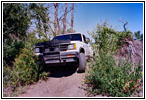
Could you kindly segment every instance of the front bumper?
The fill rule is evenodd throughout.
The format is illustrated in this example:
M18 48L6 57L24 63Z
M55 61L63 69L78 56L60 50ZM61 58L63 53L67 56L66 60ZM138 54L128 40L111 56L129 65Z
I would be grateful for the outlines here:
M48 53L47 53L43 55L43 59L45 64L60 64L73 63L77 63L79 60L79 53L77 52L50 52Z

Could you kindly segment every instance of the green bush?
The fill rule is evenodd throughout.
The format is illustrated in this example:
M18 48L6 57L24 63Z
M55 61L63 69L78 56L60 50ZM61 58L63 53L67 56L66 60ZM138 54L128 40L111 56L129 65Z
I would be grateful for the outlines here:
M29 33L29 34L26 41L24 46L22 47L24 48L18 49L16 45L20 43L15 43L15 47L11 46L12 47L11 49L13 50L7 50L10 52L6 54L10 54L13 52L15 55L17 53L14 58L15 58L14 63L13 61L14 65L15 66L11 67L7 65L8 62L5 63L7 64L4 64L3 70L3 74L4 80L3 78L4 86L6 87L10 86L11 87L14 89L19 86L24 85L30 84L33 83L39 79L37 78L44 79L45 79L48 74L47 72L41 72L40 73L41 67L39 71L38 57L36 56L34 56L33 51L34 44L40 41L46 41L42 39L40 40L36 38L34 33ZM5 56L7 57L10 55ZM20 47L19 45L18 47ZM8 46L7 48L9 48ZM15 53L14 52L15 50Z
M24 85L33 83L39 79L37 78L43 78L43 79L49 74L45 72L40 73L40 67L42 66L39 66L38 61L38 57L36 56L34 56L33 50L34 44L38 42L38 41L42 41L44 40L35 39L37 38L33 35L35 34L29 34L27 42L26 41L25 46L21 51L20 55L17 56L15 60L15 63L14 64L16 68L15 69L18 74L18 78L19 82L20 85Z
M92 33L93 39L94 37L95 42L93 45L93 49L96 55L94 56L95 64L92 63L91 62L89 71L86 73L85 82L86 83L88 88L87 89L89 93L90 94L94 95L99 94L101 94L109 96L130 96L134 90L135 90L139 80L140 80L141 76L141 65L133 67L135 68L133 71L131 70L134 65L128 62L128 58L124 61L122 61L118 64L115 63L114 56L115 50L117 50L120 46L122 44L122 40L125 38L129 38L131 37L130 32L117 32L111 28L106 25L108 24L104 23L104 25L98 25L97 29L96 31Z
M12 67L13 66L13 62L16 56L17 55L18 55L21 50L24 46L24 42L20 41L18 41L14 39L14 40L9 43L7 42L4 43L3 48L3 52L4 50L3 54L4 66L8 66L8 65Z
M20 83L21 84L23 85L33 83L35 80L36 82L38 71L39 71L38 67L39 69L37 58L32 58L33 54L33 52L26 48L25 48L23 49L22 49L21 53L15 60L16 73L17 71L19 76L19 77L18 79Z
M141 77L141 72L140 70L141 66L135 67L134 71L132 73L131 68L134 65L127 63L129 62L122 62L118 65L116 65L114 60L112 56L108 55L104 55L103 58L97 57L95 57L95 64L93 64L86 77L86 85L87 83L90 88L90 91L88 91L92 94L101 94L109 96L122 96L127 97L125 96L130 96L135 89L135 87L138 83L137 82Z
M29 36L28 34L26 42L23 43L23 45L21 49L17 48L18 47L16 46L21 47L20 44L22 43L11 43L15 46L8 46L8 48L5 44L4 51L6 48L8 49L6 54L11 54L11 55L7 55L4 57L8 57L12 55L13 55L16 56L12 59L14 59L13 64L13 66L9 66L7 61L5 60L4 59L3 76L3 82L4 88L10 87L12 91L12 92L11 96L14 92L16 92L15 90L21 86L25 86L29 84L31 84L37 81L39 80L37 79L46 79L49 73L47 72L43 72L42 67L42 66L39 67L38 61L38 57L36 56L34 56L33 49L35 43L39 42L46 41L46 39L41 39L41 40L36 38L34 33L29 33ZM15 53L17 55L14 55ZM6 96L8 95L6 94L5 94ZM13 52L14 54L12 54ZM10 59L9 57L8 59ZM13 48L10 48L11 47ZM11 49L13 50L10 50Z
M133 39L132 38L131 34L132 35L130 31L126 32L119 32L115 30L105 22L103 25L97 25L97 29L95 30L91 33L89 33L93 38L95 41L94 46L93 44L93 49L96 54L98 54L100 50L101 53L103 51L109 53L115 53L115 52L120 46L121 45L123 44L123 39L125 38L129 38Z
M4 87L9 87L9 85L12 89L16 89L14 88L18 86L17 82L18 84L18 76L15 70L15 68L13 64L16 56L19 55L19 54L21 50L24 46L24 42L20 41L18 41L14 39L15 40L13 40L10 42L8 42L6 41L3 46L3 52L4 50L3 55L3 83Z
M18 79L17 73L16 73L15 69L8 66L4 66L6 67L3 67L3 72L4 70L3 75L3 83L4 87L9 87L10 85L13 89L14 88L18 86L17 82L18 84L17 80L18 82L17 78Z

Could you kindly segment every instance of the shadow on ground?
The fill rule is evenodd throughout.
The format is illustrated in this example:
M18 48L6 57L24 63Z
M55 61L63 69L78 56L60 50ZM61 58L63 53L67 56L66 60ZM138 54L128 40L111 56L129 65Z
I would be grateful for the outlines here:
M50 72L49 76L47 77L51 77L58 78L65 77L69 76L73 74L77 71L77 67L75 66L65 65L67 66L45 66L44 71L49 72Z

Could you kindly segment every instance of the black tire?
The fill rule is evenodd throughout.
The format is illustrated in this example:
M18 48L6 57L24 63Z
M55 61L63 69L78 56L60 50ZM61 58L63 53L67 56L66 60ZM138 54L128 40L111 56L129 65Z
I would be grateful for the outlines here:
M80 53L79 56L79 67L77 72L85 72L86 64L86 58L84 53Z

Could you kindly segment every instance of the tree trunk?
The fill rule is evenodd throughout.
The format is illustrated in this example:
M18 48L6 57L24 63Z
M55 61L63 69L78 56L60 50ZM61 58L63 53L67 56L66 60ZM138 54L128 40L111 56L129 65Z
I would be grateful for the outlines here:
M67 15L68 5L69 4L65 3L65 9L63 22L63 34L67 33L66 32L66 17Z
M57 19L57 27L58 29L57 34L58 36L61 32L59 21L58 17Z
M54 5L55 9L55 13L54 26L54 33L57 34L57 24L58 20L57 22L58 16L58 3L55 3Z
M74 3L72 3L71 11L72 9L71 16L71 32L73 32L73 28L74 18Z
M123 26L125 32L127 32L126 24L127 26L128 22L126 21Z

